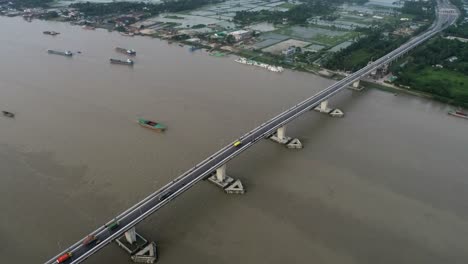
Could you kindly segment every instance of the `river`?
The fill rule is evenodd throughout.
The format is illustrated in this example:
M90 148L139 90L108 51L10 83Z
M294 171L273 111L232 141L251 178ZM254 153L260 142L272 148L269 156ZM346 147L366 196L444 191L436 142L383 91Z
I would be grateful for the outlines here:
M333 82L310 74L288 71L278 74L236 63L233 58L214 58L201 51L190 53L187 48L155 39L140 37L129 38L102 30L86 30L63 23L36 21L29 23L19 18L0 17L0 109L16 112L16 119L0 118L0 253L3 263L42 263L237 137L295 103L325 88ZM358 92L346 90L332 99L331 104L344 110L345 117L337 120L311 111L289 125L287 133L302 140L306 148L295 151L265 140L228 164L228 173L242 180L248 191L244 196L226 195L209 183L203 181L138 226L137 230L146 237L159 243L160 263L320 263L325 264L374 263L468 263L468 225L468 121L446 115L449 106L425 99L373 90ZM87 263L131 263L123 251L113 244L89 259ZM134 67L108 64L109 57L125 58L114 51L116 45L137 50ZM169 129L162 135L136 125L137 117L144 117L165 123ZM83 52L71 58L47 54L48 48ZM62 33L55 37L43 35L43 30L54 30Z

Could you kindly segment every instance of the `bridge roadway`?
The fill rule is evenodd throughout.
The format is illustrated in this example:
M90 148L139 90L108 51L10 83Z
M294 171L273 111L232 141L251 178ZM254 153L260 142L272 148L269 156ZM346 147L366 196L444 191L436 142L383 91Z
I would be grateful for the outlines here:
M429 29L420 35L413 38L403 45L367 66L348 76L309 98L299 103L262 124L239 138L242 144L236 147L232 143L223 148L164 186L113 219L109 223L118 220L119 227L109 232L103 225L89 235L94 235L101 241L97 244L82 245L84 238L79 241L45 263L50 264L54 263L59 256L67 252L72 252L72 257L64 263L69 264L80 263L119 237L159 209L209 175L233 158L249 148L262 139L271 135L278 129L302 114L316 107L323 101L329 98L379 67L396 59L453 23L459 15L455 8L446 0L438 0L437 18Z

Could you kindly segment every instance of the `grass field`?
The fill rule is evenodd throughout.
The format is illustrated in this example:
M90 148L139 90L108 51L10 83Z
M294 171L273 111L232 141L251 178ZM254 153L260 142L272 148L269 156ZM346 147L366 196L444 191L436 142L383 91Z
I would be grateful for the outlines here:
M413 70L411 73L412 78L411 82L411 86L416 89L421 88L434 86L434 84L440 84L441 88L448 89L453 96L457 97L465 95L468 100L468 76L461 73L456 72L445 69L439 69L431 67L427 67L420 71Z
M288 8L289 9L295 6L295 4L290 3L286 2L276 7L284 8Z

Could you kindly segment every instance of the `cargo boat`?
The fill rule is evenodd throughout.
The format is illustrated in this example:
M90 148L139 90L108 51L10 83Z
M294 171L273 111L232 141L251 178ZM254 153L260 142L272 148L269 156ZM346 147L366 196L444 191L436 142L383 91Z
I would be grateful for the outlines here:
M161 132L165 130L166 128L166 126L160 123L148 120L141 118L137 120L139 121L138 122L141 126Z
M65 56L71 57L74 54L70 51L62 51L48 50L49 55L50 54L53 54Z
M464 112L460 109L459 110L455 110L455 111L452 110L447 113L450 115L451 115L462 118L467 119L468 119L468 114Z
M128 49L117 47L114 49L118 52L123 53L129 55L136 55L136 51L133 49Z
M51 31L45 31L42 33L46 35L50 35L54 36L60 34L59 32Z
M112 64L119 64L133 66L134 63L133 60L129 59L125 60L113 59L111 57L110 62Z

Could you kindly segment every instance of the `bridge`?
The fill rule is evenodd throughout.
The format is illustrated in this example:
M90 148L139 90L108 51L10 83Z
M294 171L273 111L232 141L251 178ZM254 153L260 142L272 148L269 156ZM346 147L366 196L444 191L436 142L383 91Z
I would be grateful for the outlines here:
M88 244L84 243L85 237L72 245L56 256L45 262L45 264L51 264L56 263L57 258L68 252L72 253L70 258L61 263L74 264L82 262L113 241L125 234L128 240L135 239L135 226L139 223L202 180L215 173L214 179L222 183L226 178L226 164L232 159L263 139L273 135L280 142L287 139L286 134L286 125L299 116L317 107L321 108L326 107L327 99L351 85L357 86L359 80L375 70L397 59L455 22L459 15L459 11L447 0L437 0L436 18L433 24L423 33L411 39L400 47L361 69L351 74L311 97L295 105L245 134L220 150L199 163L155 192L120 214L104 225L89 234L96 237L97 241ZM111 230L106 227L116 222L120 223Z

